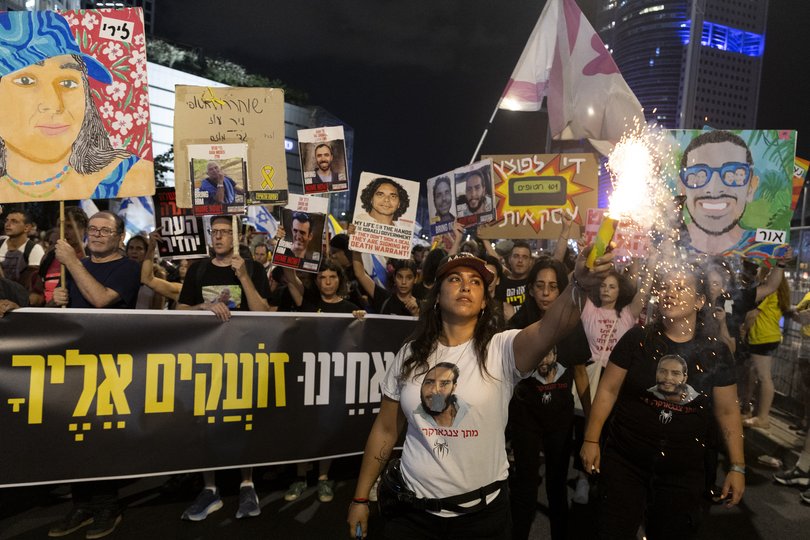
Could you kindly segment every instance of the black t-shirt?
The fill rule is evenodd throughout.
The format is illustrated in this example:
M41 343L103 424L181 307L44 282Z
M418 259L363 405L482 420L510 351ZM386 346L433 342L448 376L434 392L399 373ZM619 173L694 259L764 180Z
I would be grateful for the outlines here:
M188 269L179 298L179 303L192 306L207 302L213 303L218 302L226 304L233 311L250 311L249 306L240 282L231 266L217 266L209 259L204 259L195 263ZM262 266L251 261L245 261L247 271L259 295L265 299L269 299L269 282Z
M113 261L101 263L92 262L90 258L82 259L81 262L95 280L104 286L115 291L119 295L119 299L110 305L104 307L108 309L134 309L136 305L138 292L140 285L140 267L138 263L125 257ZM67 284L70 308L91 308L95 307L84 297L69 272Z
M317 302L311 303L306 302L301 306L300 311L308 312L329 313L352 313L352 312L360 309L357 305L342 298L338 303L331 303L323 301L320 297Z
M526 294L527 278L518 280L504 277L499 283L495 292L495 298L503 302L506 302L514 307L517 312L521 307L526 298Z
M730 336L739 343L740 333L740 327L744 321L746 314L757 306L756 299L756 287L748 287L750 288L736 289L726 296L720 298L718 307L725 308L725 302L731 302L731 313L726 313L726 322Z
M375 313L380 314L403 316L413 316L397 295L375 283L374 295L371 304L371 306Z
M573 420L574 412L574 402L572 390L574 383L574 366L584 364L590 359L591 353L582 323L578 322L575 328L556 345L555 351L559 365L557 379L549 382L540 379L536 373L518 383L515 389L513 399L520 402L514 405L525 408L521 415L524 422L526 417L537 423L543 431L550 432L567 428ZM519 315L527 310L523 310L509 322L510 328L522 328L532 323ZM513 425L513 429L522 429L518 422Z
M633 327L621 338L612 351L609 361L627 372L614 409L614 416L610 427L607 445L638 465L663 471L702 469L707 430L712 412L712 392L714 388L733 385L736 381L732 356L727 346L709 337L697 336L687 343L676 343L665 336L658 328ZM687 367L686 384L679 393L677 402L671 402L660 392L656 377L661 357L675 355L685 360ZM677 366L679 362L675 361L663 367Z
M6 278L0 277L0 300L9 300L21 307L28 307L29 299L28 291L21 285Z

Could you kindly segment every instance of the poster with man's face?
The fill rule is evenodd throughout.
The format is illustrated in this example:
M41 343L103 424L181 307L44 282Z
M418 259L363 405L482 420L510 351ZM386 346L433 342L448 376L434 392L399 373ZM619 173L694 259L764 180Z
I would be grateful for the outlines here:
M154 194L155 189L151 134L149 127L149 107L143 15L141 8L65 11L10 11L0 13L0 202L33 202L95 198L121 198Z
M373 173L363 172L360 178L354 212L355 233L350 238L350 249L400 259L409 259L419 194L419 182Z
M298 130L299 151L303 181L304 194L309 194L348 191L348 172L346 153L345 138L343 126L333 126L302 130Z
M495 220L495 211L492 166L492 160L485 160L467 166L456 169L452 172L456 196L456 202L455 209L457 221L466 227L473 226L489 222Z
M797 132L789 130L745 130L725 131L673 130L671 134L675 170L670 171L668 182L674 193L683 197L683 223L680 238L683 245L697 252L713 255L735 255L747 257L764 258L783 255L789 241L792 182Z
M453 225L456 219L455 199L456 200L455 192L454 171L434 177L427 180L428 200L430 230L431 238L444 234L451 233L453 229Z
M244 214L247 189L247 144L229 144L187 145L187 153L190 159L189 175L193 196L193 209L194 215Z
M328 211L328 199L320 197L306 196L291 194L288 205L282 209L282 222L286 236L277 242L272 259L272 264L315 273L319 270L322 254L323 237L326 215Z

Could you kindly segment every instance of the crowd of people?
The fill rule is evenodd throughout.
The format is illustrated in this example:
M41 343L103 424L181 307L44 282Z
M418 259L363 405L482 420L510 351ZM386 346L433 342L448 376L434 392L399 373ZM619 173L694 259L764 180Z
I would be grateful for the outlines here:
M400 350L381 384L383 400L369 437L347 519L351 537L366 536L370 501L380 499L385 538L528 538L535 515L543 462L552 539L568 538L568 479L572 464L577 478L573 502L584 503L595 493L600 538L634 538L641 527L649 538L694 537L706 503L738 504L745 490L744 426L767 430L774 391L769 369L781 335L779 320L783 315L810 324L810 297L792 308L784 272L789 255L759 273L748 261L739 270L725 258L682 259L660 248L644 261L615 261L609 252L591 267L569 246L571 223L566 221L554 249L544 253L521 239L498 244L472 239L456 224L451 249L414 247L410 260L387 260L387 281L373 278L364 256L349 249L349 233L332 236L322 250L327 256L316 274L270 265L275 239L235 229L232 216L214 216L210 222L210 257L192 261L159 261L155 256L160 231L124 241L124 222L106 210L88 217L79 207L66 209L63 239L52 233L36 239L32 217L21 207L6 208L0 248L0 316L23 306L201 310L227 322L233 311L275 311L393 315L418 318L416 331ZM48 534L59 537L88 526L86 538L99 538L113 531L122 518L114 481L73 483L73 508ZM329 460L300 464L284 499L295 500L308 488L307 471L317 469L317 498L325 503L334 499ZM214 471L203 473L203 489L181 518L198 522L223 506ZM261 509L250 467L242 470L236 518L259 516ZM780 484L810 486L810 439L797 465L773 476ZM399 457L393 447L404 429L406 441ZM728 473L716 479L720 454ZM460 429L476 436L458 438ZM810 489L801 496L810 503Z

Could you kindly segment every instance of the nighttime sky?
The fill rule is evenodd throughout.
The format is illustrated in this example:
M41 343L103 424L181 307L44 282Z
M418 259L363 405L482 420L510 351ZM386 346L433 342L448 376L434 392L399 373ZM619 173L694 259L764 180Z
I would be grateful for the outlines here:
M185 46L202 47L205 53L239 62L252 72L283 80L287 85L308 92L311 104L322 106L355 128L354 177L362 170L421 180L467 163L543 7L543 0L415 0L273 1L259 0L212 0L180 1L158 0L156 14L156 35ZM771 0L759 114L758 128L791 128L800 130L798 154L810 158L810 109L806 102L808 75L806 32L810 24L810 2ZM513 153L543 150L545 125L541 113L514 113L500 111L482 153Z

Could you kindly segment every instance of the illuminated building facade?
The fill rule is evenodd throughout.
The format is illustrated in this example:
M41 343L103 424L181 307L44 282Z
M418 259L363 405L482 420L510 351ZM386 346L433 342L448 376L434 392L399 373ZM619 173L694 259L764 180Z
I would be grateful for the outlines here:
M764 49L768 0L598 0L594 20L595 28L609 48L625 79L644 107L646 118L666 127L702 128L705 124L716 128L751 128L755 127ZM702 29L699 48L690 49L690 31L693 25ZM686 90L691 85L693 99L688 99Z

